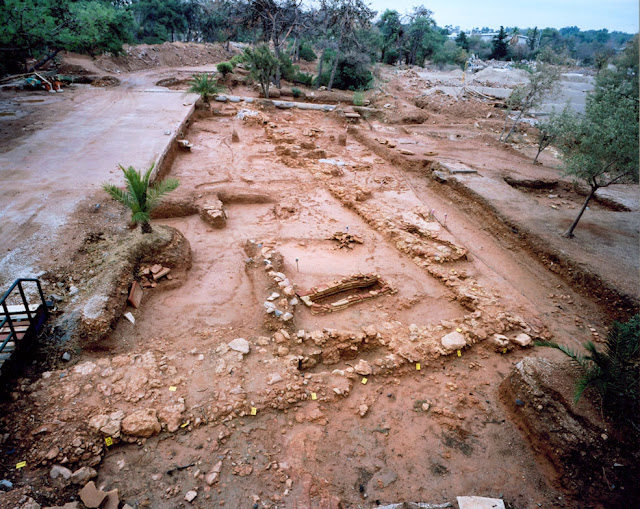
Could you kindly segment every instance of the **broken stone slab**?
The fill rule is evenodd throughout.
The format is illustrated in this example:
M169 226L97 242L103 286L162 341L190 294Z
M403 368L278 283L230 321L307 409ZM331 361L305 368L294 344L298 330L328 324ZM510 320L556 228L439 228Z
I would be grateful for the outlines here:
M81 500L88 509L95 509L99 508L107 496L107 494L96 487L94 481L91 481L79 492L79 496Z
M216 482L218 481L220 470L221 472L222 465L222 461L218 461L214 466L210 472L206 475L204 481L205 479L206 484L210 486Z
M185 500L190 503L197 497L197 492L194 490L189 490L185 495L184 500Z
M452 350L458 350L464 348L466 345L466 340L464 336L460 333L456 331L452 331L454 332L449 333L441 338L441 342L443 346L447 349Z
M139 308L144 292L142 288L136 280L132 284L130 292L128 298L128 303L133 307L137 309Z
M93 479L97 477L97 471L87 466L84 466L74 472L71 476L71 482L75 484L84 484Z
M156 281L160 280L161 278L166 276L170 273L171 269L167 267L163 267L161 270L153 275L153 279Z
M134 412L123 419L122 424L122 433L132 436L146 438L158 434L161 430L161 426L159 421L155 409L143 409Z
M250 350L250 344L246 339L242 338L236 338L227 345L233 350L239 352L243 354L248 354Z
M465 496L461 497L457 497L459 509L505 509L504 502L500 499L482 497L474 496Z
M119 499L118 490L114 489L106 493L106 497L100 509L119 509Z

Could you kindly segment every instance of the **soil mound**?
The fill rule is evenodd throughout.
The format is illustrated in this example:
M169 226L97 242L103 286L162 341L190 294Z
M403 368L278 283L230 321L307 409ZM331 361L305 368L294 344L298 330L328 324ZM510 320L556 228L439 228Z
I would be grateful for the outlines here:
M205 43L198 43L169 42L157 45L144 44L131 46L125 44L122 56L100 56L94 61L97 67L108 72L118 72L133 71L159 67L176 67L192 65L204 65L228 60L237 52L233 48L226 50L221 44Z

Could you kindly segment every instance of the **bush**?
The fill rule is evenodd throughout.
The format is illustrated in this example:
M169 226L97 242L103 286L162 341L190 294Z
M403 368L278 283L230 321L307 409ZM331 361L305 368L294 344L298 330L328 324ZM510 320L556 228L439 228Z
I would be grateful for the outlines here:
M292 81L295 83L301 84L306 86L310 86L312 85L314 80L314 76L311 74L298 71L299 72L296 72L294 77Z
M334 80L333 87L343 90L365 90L369 88L373 80L373 76L369 68L370 61L366 55L351 53L352 54L340 55ZM328 85L331 73L331 64L320 78L321 85Z
M210 97L219 93L220 93L221 89L210 75L204 73L197 75L193 75L192 79L189 83L190 86L187 91L193 93L199 94L204 102L208 102Z
M302 96L303 95L301 90L299 88L295 87L294 86L291 90L294 98L298 98Z
M298 55L300 59L311 62L316 60L317 56L310 45L304 42L300 44L299 51Z
M364 104L364 93L360 91L358 91L353 93L353 105L356 106L363 106Z
M392 49L387 50L384 56L383 62L386 64L393 65L400 59L400 54L398 50L394 48L390 48Z
M224 78L225 77L229 74L233 72L233 65L229 62L222 62L218 64L217 63L217 68L218 72L222 74Z
M281 78L285 80L293 83L297 72L299 71L299 67L294 65L291 60L289 56L284 53L281 53L279 58L280 70L280 74Z
M229 62L234 68L240 63L244 62L244 56L241 54L237 54L232 57Z

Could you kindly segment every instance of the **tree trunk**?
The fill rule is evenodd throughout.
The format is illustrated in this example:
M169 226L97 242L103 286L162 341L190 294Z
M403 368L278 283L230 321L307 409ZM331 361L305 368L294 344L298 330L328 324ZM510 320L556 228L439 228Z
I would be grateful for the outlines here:
M331 91L333 84L335 76L337 70L338 62L340 55L340 50L338 49L335 56L335 60L333 64L331 73L327 88L327 90Z
M546 144L545 146L541 146L539 145L537 153L533 161L533 164L536 164L538 160L539 156L541 153L546 147Z
M504 140L505 144L507 142L514 130L522 115L524 110L520 110L509 131L509 132Z
M58 54L59 50L55 50L50 53L44 58L32 66L27 72L32 72L38 69L52 59Z
M586 209L589 202L594 195L598 188L591 186L591 190L584 202L577 216L569 228L562 236L566 238L571 238L574 236L573 232Z
M318 75L317 79L316 88L317 89L321 86L321 82L322 72L324 57L326 50L327 49L325 49L320 57L320 59L318 69Z
M152 233L152 228L149 222L147 221L145 221L141 223L141 232L145 234Z

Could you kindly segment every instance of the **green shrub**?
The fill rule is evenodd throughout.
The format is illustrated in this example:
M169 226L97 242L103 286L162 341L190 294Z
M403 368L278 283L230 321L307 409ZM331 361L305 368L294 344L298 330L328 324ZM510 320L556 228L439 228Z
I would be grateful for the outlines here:
M301 84L306 86L310 86L312 85L314 80L314 76L311 74L298 71L297 71L292 81L295 83Z
M334 79L333 88L344 90L364 90L369 89L373 80L373 76L369 68L370 62L367 55L351 53L339 57L338 65L336 70L336 74ZM327 86L331 75L331 63L325 69L320 79L320 84Z
M233 65L229 62L222 62L218 64L217 65L217 70L225 77L229 74L233 72Z
M360 91L358 91L353 93L353 105L356 106L363 106L364 104L364 93Z
M304 42L300 44L299 51L298 55L300 59L311 62L317 60L317 55L313 50L310 44Z
M291 90L294 98L298 98L302 96L302 92L299 88L295 87L294 86Z
M236 54L230 59L229 63L235 68L239 63L243 63L244 62L244 58L243 54Z
M280 74L281 78L289 82L293 82L297 72L299 71L299 66L294 65L288 55L284 53L281 53L279 58L280 70Z
M386 64L393 65L399 60L401 55L400 54L398 50L394 48L391 48L385 52L384 58L383 62Z
M600 396L603 408L615 418L628 419L638 415L640 404L640 315L636 314L632 319L625 323L614 322L610 328L606 338L603 351L598 351L593 342L589 341L583 345L587 355L575 351L569 347L550 341L543 341L535 342L539 346L545 346L555 348L561 351L569 357L578 369L579 375L576 385L575 398L576 403L586 389L591 388Z
M196 93L200 95L203 101L208 102L209 98L220 93L221 89L210 75L202 73L202 74L192 75L192 79L189 83L190 86L187 91L192 93Z

